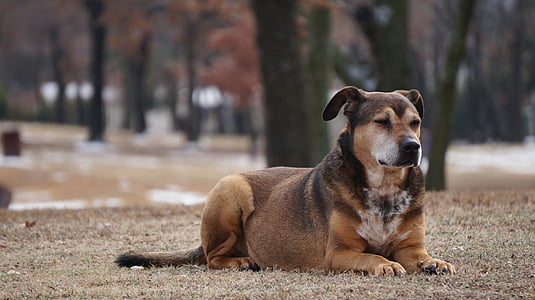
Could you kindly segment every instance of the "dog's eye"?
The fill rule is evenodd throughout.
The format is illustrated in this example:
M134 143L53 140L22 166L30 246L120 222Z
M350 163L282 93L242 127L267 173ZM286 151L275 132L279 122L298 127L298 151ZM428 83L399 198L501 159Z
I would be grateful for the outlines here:
M410 125L412 127L416 127L420 126L421 122L420 120L415 120L411 122Z
M374 120L374 122L384 126L386 127L390 127L391 124L389 119L381 119L377 120Z

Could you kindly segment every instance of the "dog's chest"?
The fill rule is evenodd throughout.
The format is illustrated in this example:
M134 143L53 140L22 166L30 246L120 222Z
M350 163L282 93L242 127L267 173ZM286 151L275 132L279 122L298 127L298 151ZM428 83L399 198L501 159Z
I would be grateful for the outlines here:
M385 224L393 217L402 213L409 207L413 200L407 191L396 188L384 188L382 189L363 189L367 196L363 204L369 213L377 217L382 219Z
M409 231L400 232L401 219L400 215L410 206L412 199L406 191L397 189L393 190L366 190L368 198L365 202L366 209L359 212L361 222L357 231L360 236L367 241L372 251L383 254L385 250L397 242L407 237Z

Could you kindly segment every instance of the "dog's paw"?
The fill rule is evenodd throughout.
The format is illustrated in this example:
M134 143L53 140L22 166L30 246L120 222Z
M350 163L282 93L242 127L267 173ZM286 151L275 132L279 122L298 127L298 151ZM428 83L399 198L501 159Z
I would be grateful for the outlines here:
M259 271L260 269L258 266L251 258L247 257L239 257L239 258L234 259L232 268L240 270L246 270Z
M372 273L372 275L376 275L377 276L381 275L386 276L399 276L403 275L407 273L403 266L401 264L394 262L389 261L387 262L378 264L374 269Z
M418 263L418 267L424 272L430 274L455 274L455 267L451 264L445 261L438 259L431 258L424 261L422 261Z

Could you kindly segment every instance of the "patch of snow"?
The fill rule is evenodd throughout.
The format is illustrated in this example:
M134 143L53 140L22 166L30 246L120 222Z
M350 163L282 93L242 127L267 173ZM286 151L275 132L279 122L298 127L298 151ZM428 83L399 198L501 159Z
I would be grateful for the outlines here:
M119 207L124 205L124 200L121 198L113 197L109 197L111 198L99 198L90 202L90 207Z
M10 204L9 210L18 210L41 209L80 209L88 207L88 201L84 200L66 200L64 201L53 201L39 202L23 203L25 202L19 203L15 202Z
M26 203L25 202L19 203L15 202L10 204L9 209L12 210L18 210L41 209L81 209L91 207L116 207L124 205L123 199L117 198L112 197L112 198L101 199L97 199L93 201L80 199L57 201L30 202Z
M34 167L34 160L27 156L22 155L24 156L19 157L17 156L0 156L0 167L5 167L21 169L29 169Z
M41 189L43 190L24 190L16 191L14 195L14 202L17 203L43 202L50 201L51 195L50 197L50 192L47 190ZM13 203L9 206L11 207L14 203Z
M192 205L204 203L206 196L202 194L194 192L183 191L179 189L175 188L176 189L154 189L147 192L146 196L150 201L160 203L177 204Z
M516 174L535 174L535 147L523 146L498 146L494 147L490 146L475 146L455 146L447 152L447 162L453 166L457 172L475 172L479 171L483 168L493 168L501 170L505 172Z
M76 151L77 150L81 152L98 153L114 150L115 150L115 147L107 143L94 141L93 142L85 141L80 141L75 144Z

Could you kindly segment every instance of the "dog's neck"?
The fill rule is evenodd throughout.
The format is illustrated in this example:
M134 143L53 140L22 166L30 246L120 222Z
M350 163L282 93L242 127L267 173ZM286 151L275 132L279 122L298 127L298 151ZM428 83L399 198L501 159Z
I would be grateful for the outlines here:
M364 166L367 178L368 186L370 190L384 191L386 194L389 191L397 191L403 186L407 179L409 172L409 168L390 168L382 166L378 165L372 165Z

